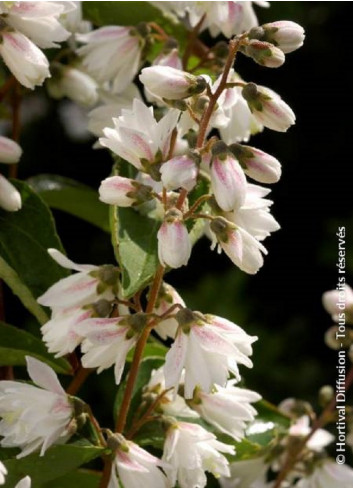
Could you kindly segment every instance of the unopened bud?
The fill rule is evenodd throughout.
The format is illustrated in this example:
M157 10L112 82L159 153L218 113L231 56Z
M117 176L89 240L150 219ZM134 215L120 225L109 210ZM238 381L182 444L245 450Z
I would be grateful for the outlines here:
M319 392L319 402L320 406L324 408L330 403L334 396L334 389L329 385L324 385L326 386L322 386Z
M135 205L141 204L150 200L153 198L152 193L152 188L148 186L131 179L119 176L111 176L102 181L99 190L99 196L100 200L108 204L123 207L129 207Z
M291 21L278 21L266 24L262 26L264 33L264 40L268 41L276 46L285 53L290 53L301 47L305 38L304 28L298 24Z
M164 221L159 230L157 235L158 241L158 254L160 263L165 266L169 266L172 268L177 268L187 264L191 254L191 241L187 229L183 220L183 213L174 207L166 213Z
M282 50L281 50L270 43L261 41L254 39L249 42L244 51L245 54L253 59L257 63L263 66L272 68L276 68L282 65L285 61L285 56Z
M198 167L194 158L190 155L184 155L182 156L177 156L168 161L161 166L161 179L165 188L169 190L174 190L180 188L190 191L195 187L198 173Z
M277 159L270 155L256 148L235 143L229 146L230 151L234 154L248 176L261 183L269 183L267 184L275 183L280 179L281 173L281 166Z

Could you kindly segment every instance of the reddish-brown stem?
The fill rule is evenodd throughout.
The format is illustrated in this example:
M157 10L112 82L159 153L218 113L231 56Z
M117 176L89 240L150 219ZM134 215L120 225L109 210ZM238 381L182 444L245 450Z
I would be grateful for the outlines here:
M77 393L88 377L93 371L95 369L87 369L81 366L78 370L72 381L69 385L66 391L68 395L74 395Z
M191 215L192 216L196 209L204 202L210 199L211 197L211 195L203 195L195 201L195 202L186 214L184 214L184 220L188 219Z
M110 477L112 468L112 459L109 455L105 457L104 462L104 466L101 479L99 485L100 488L107 488L109 484Z
M282 484L287 476L292 470L299 457L309 441L316 431L326 425L328 420L332 417L330 415L334 409L336 404L335 396L314 423L310 432L297 446L293 452L288 455L287 459L277 477L273 488L280 488ZM353 366L352 366L346 378L345 387L346 392L353 383Z
M122 433L126 423L127 415L130 405L134 386L145 346L147 342L152 327L150 323L143 331L136 345L131 367L129 372L126 386L119 414L116 425L116 432ZM149 314L153 311L162 282L165 269L161 264L157 270L151 289L149 296L149 300L146 309L146 313Z
M158 32L161 37L160 41L161 40L168 40L169 38L169 37L162 27L157 24L158 23L153 22L149 22L149 26L157 32Z
M149 407L140 419L131 429L127 434L127 438L132 439L133 437L145 423L151 420L151 415L165 395L170 389L166 389L159 395L157 397Z
M173 156L174 151L177 138L178 132L176 128L174 128L172 132L169 146L169 150L167 158L167 160L171 159Z
M206 13L200 20L198 23L189 34L188 38L188 42L185 50L183 55L182 62L183 69L186 70L187 68L188 61L193 51L194 45L197 39L198 34L205 19Z
M17 81L15 77L14 76L10 76L2 86L0 89L0 102L7 96L10 90L14 85Z

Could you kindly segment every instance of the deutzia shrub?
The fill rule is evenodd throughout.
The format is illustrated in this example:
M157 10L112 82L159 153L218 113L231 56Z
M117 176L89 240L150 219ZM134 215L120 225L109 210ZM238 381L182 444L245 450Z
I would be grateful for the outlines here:
M208 311L194 311L166 276L170 270L189 266L195 244L203 235L243 273L256 274L263 265L271 244L264 240L281 227L271 212L270 189L265 185L278 183L283 169L276 157L249 143L250 136L265 130L285 132L295 123L295 115L287 103L270 88L244 78L237 72L237 58L274 70L284 64L287 55L304 44L304 29L290 20L259 25L253 4L268 7L267 2L145 2L143 12L125 2L0 2L0 54L2 59L0 99L12 123L1 125L0 159L5 175L0 174L0 220L5 230L0 247L0 276L38 324L38 334L7 324L1 310L1 342L0 419L0 484L21 487L155 487L325 487L351 487L353 469L335 464L326 448L334 441L325 426L332 418L333 396L328 385L320 391L322 412L317 414L306 401L289 398L276 407L265 400L246 383L246 371L253 367L253 343L259 339L248 333L246 324L239 324ZM77 182L58 179L48 174L31 178L29 184L15 179L22 152L20 144L20 107L26 96L42 84L48 98L69 100L96 140L94 146L111 158L111 168L92 191ZM80 265L67 257L57 234L50 210L39 194L53 206L80 217L110 233L116 262ZM329 291L323 296L323 304L337 325L326 334L327 343L335 349L333 336L340 322L339 291ZM115 405L97 397L95 388L105 370ZM352 321L352 290L345 286L347 321ZM99 419L99 404L104 404L104 420ZM345 346L351 348L353 334Z

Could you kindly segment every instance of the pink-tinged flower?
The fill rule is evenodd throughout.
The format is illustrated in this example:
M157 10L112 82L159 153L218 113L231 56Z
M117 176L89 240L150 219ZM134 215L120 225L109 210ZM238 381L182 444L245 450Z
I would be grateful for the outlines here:
M307 448L314 451L321 452L324 448L335 440L334 436L326 430L322 429L317 429L313 435L310 438L306 444ZM295 437L299 437L303 438L307 436L311 431L310 423L310 419L308 415L304 415L296 420L294 424L290 427L289 431L289 435Z
M201 426L196 424L178 421L171 425L167 432L162 460L166 463L165 470L167 474L170 487L174 487L176 483L182 488L198 487L202 488L206 486L207 480L205 472L210 472L216 477L222 476L227 477L230 475L228 462L226 458L222 453L235 454L234 447L218 441L215 435L209 432Z
M53 63L51 67L53 76L47 83L47 88L50 95L54 98L59 99L65 97L69 98L81 105L90 107L98 101L97 84L92 77L80 70L69 66L65 66L58 63Z
M21 458L35 451L40 448L40 455L43 456L47 449L55 443L66 439L74 432L71 422L73 418L73 407L53 370L45 364L31 357L26 356L27 368L30 377L36 386L20 382L10 381L0 381L0 415L2 419L0 423L1 447L19 447L22 451L16 458Z
M178 70L182 70L182 61L180 57L179 51L177 48L173 48L166 52L162 52L159 56L157 56L153 62L154 67L155 66L157 65L162 66L167 66Z
M272 201L264 198L270 191L269 189L259 186L251 184L247 185L246 197L243 206L236 211L226 214L227 219L238 227L243 229L257 240L262 241L272 233L280 229L280 226L270 212L270 208L273 203Z
M332 290L328 291L323 294L322 299L323 305L326 310L332 317L333 321L338 322L340 314L344 313L348 315L350 310L353 318L353 291L351 287L346 283L341 290Z
M14 164L18 162L22 154L22 150L20 146L13 140L3 136L0 136L0 163L7 164Z
M238 144L232 144L230 149L244 169L244 171L248 176L261 183L265 183L269 184L278 182L281 176L281 165L277 159L270 155L256 148Z
M273 91L265 87L259 86L253 83L249 83L242 89L242 94L247 102L252 113L259 123L273 130L281 132L286 132L290 126L295 123L295 115L290 107L282 100L280 96Z
M20 32L11 32L3 31L0 35L2 38L0 45L0 53L5 63L9 69L21 84L26 87L32 89L37 85L42 85L44 79L50 76L49 69L49 64L47 59L42 52L36 45Z
M130 207L133 205L140 204L152 199L152 187L141 184L135 180L119 176L113 176L107 178L101 182L99 189L99 197L101 201L111 205L114 205L122 207Z
M173 305L179 304L183 307L185 307L185 303L181 297L175 289L164 281L161 287L157 298L156 305L153 312L158 315L162 315L168 311ZM157 324L154 329L161 338L165 340L168 338L166 337L174 338L177 330L178 324L174 316L169 318L165 319Z
M130 316L125 316L114 318L91 318L76 325L75 330L77 334L84 338L81 347L83 353L82 364L85 368L97 368L97 374L114 365L115 382L119 384L121 379L127 355L130 349L135 345L142 330L146 325L146 317L142 314L135 314Z
M291 53L302 46L305 38L305 35L303 27L296 23L291 21L278 21L265 24L260 27L263 32L263 39L273 44L283 51L283 53Z
M272 68L276 68L281 66L285 61L285 56L282 50L274 46L273 44L255 39L254 39L249 41L249 42L244 49L244 53L248 56L252 58L255 62L263 66Z
M258 338L249 336L238 326L231 322L215 316L204 316L199 313L195 313L187 309L182 309L176 315L179 326L173 345L167 354L164 368L166 388L177 388L181 380L183 369L185 369L184 392L187 399L192 399L195 387L199 387L206 392L210 392L214 384L225 386L230 371L239 378L238 364L243 364L248 367L252 367L252 363L249 357L252 353L251 344Z
M146 487L161 488L168 487L166 477L160 468L164 466L163 462L143 449L133 442L124 438L121 434L115 434L110 438L109 443L114 450L115 456L113 463L111 475L109 483L109 487L114 488L120 487L133 488L142 488Z
M76 8L74 2L68 2L34 1L32 2L2 2L2 9L5 9L4 14L4 19L5 23L29 38L37 45L41 48L48 48L59 47L58 43L66 40L71 34L64 28L60 22L60 16Z
M176 100L183 99L202 92L206 89L206 80L201 76L195 76L181 70L166 66L157 65L145 68L141 71L140 80L151 94L163 99L172 100Z
M0 207L7 211L13 212L17 211L21 209L22 203L21 196L17 189L0 173Z
M161 179L165 188L168 190L174 190L182 188L190 192L195 186L197 181L198 171L198 167L194 157L186 155L176 156L162 165L160 170L161 174Z
M158 254L160 263L164 266L168 266L172 268L178 268L188 263L191 254L192 246L190 238L185 224L183 221L183 217L182 212L175 208L173 208L166 212L165 218L157 234L158 242Z
M223 250L228 256L234 264L247 273L254 274L260 269L263 264L263 258L261 252L267 254L266 248L255 238L244 229L236 226L226 219L217 216L211 223L210 227L215 236L212 247L215 248L218 243L218 251Z
M105 136L99 140L102 145L109 148L116 154L130 163L138 169L149 173L153 176L158 175L158 181L160 176L159 171L161 161L166 160L170 147L170 141L173 130L177 123L179 116L179 110L169 110L165 116L157 122L153 114L153 107L148 107L138 99L134 99L131 111L123 108L121 116L113 120L115 128L107 128L103 131Z
M253 421L257 413L256 409L249 404L260 400L261 396L255 392L235 386L236 381L230 379L224 387L215 385L213 390L209 393L197 389L191 404L192 408L196 410L202 417L219 431L228 435L238 441L244 438L244 434L246 427L249 422Z
M269 463L265 461L264 457L259 457L232 462L229 467L230 471L230 476L227 478L221 478L221 487L228 488L259 488L268 486L266 474L270 467Z
M127 26L105 26L86 34L78 35L77 39L86 45L78 49L77 54L82 57L82 62L90 74L100 83L111 81L113 92L118 93L122 93L132 81L139 69L141 54L144 44L143 40L134 28Z
M81 306L94 303L101 299L113 300L118 290L119 284L119 274L117 269L111 265L98 266L92 265L80 265L73 262L60 252L54 249L47 249L50 256L60 265L65 268L74 270L78 272L66 278L60 280L52 286L41 296L36 300L42 305L53 308L68 308L76 306Z
M312 473L302 478L296 483L295 487L304 488L333 487L348 488L352 488L353 473L353 469L347 465L340 465L332 459L328 458L321 460L317 463L312 471Z
M210 166L211 180L211 187L218 205L225 211L231 211L240 207L244 202L246 194L246 178L240 165L233 155L228 150L223 141L215 144L212 150L213 155Z

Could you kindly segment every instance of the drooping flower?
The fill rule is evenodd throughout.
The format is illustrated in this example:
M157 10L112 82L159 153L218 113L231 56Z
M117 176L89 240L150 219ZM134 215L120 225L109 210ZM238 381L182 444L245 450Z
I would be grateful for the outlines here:
M165 468L168 478L169 483L173 488L177 482L180 487L190 488L191 487L205 487L207 480L205 472L210 472L216 477L222 476L229 477L229 465L227 459L222 453L235 454L234 447L218 441L215 435L209 432L201 426L196 424L178 421L170 425L167 432L162 460L167 464Z
M161 174L161 179L165 188L168 190L174 190L181 188L190 191L195 187L198 174L198 167L193 155L182 155L180 156L176 156L162 165L160 170Z
M100 200L108 204L123 207L131 207L132 205L141 204L153 198L152 193L152 187L140 183L135 180L119 176L113 176L107 178L101 182L99 189L99 196Z
M158 254L160 263L165 266L169 266L172 268L178 268L187 264L191 254L192 247L190 238L185 224L183 221L183 217L182 212L175 208L173 208L166 212L165 218L157 234L158 242Z
M12 183L11 183L0 173L0 207L11 212L17 211L22 207L21 195ZM22 149L16 142L4 136L0 136L0 163L7 164L17 164L22 154Z
M230 476L227 478L221 478L221 487L230 488L254 488L267 487L266 473L269 469L269 464L265 462L264 457L257 457L244 460L241 460L230 463L229 470L230 468Z
M318 462L311 474L303 477L296 483L295 487L304 488L333 487L348 488L352 488L353 473L353 469L347 465L340 465L332 459L327 458Z
M164 466L163 462L140 447L135 443L126 439L120 434L114 434L108 442L114 451L115 455L113 462L111 475L109 483L109 487L114 488L121 487L120 483L127 488L141 488L148 487L161 488L168 487L166 477L160 468Z
M255 392L235 386L236 382L234 379L227 382L225 387L215 385L213 390L209 393L196 389L193 399L190 404L204 419L215 427L219 431L227 434L239 442L244 437L244 433L246 426L249 422L253 421L257 411L250 403L256 402L260 400L261 396Z
M145 171L157 180L160 179L159 169L163 160L166 160L168 154L172 132L176 125L179 115L179 110L169 110L165 116L157 122L153 114L153 108L145 106L139 99L134 99L131 111L123 108L121 116L113 120L115 128L105 128L104 133L105 137L100 138L100 143L104 146L109 148L116 154L130 163L138 169Z
M88 319L75 326L75 330L77 334L84 338L81 347L83 353L82 364L85 368L97 368L97 374L114 365L114 371L116 384L120 383L122 373L124 368L126 357L129 351L136 343L142 330L147 325L147 319L145 315L137 313L130 316L125 316L109 318L94 318Z
M295 123L295 115L292 110L281 98L277 93L265 87L259 86L253 83L249 83L242 89L242 94L246 101L253 115L259 123L273 130L281 132L286 132L290 126Z
M334 441L335 437L330 433L326 430L322 429L317 429L307 442L306 445L308 449L313 450L319 452L323 450L326 446ZM294 424L292 424L289 430L289 435L295 437L299 437L303 438L307 436L311 431L310 423L310 419L308 415L304 415L297 419Z
M100 83L111 81L113 93L122 93L132 81L137 73L140 64L141 54L144 43L143 39L135 28L127 26L105 26L85 34L77 35L77 39L85 45L78 49L77 54L82 57L82 62L84 66L93 77Z
M230 146L230 149L244 169L244 171L248 176L261 183L267 183L269 184L278 182L281 175L281 166L278 160L272 156L256 148L235 143Z
M346 283L343 288L340 290L337 289L328 291L323 294L322 299L323 305L326 310L332 317L333 321L338 322L340 315L344 311L347 321L347 316L353 318L353 291L351 287Z
M252 353L251 344L258 338L249 336L238 326L231 322L219 317L211 315L203 315L193 312L188 309L181 309L176 315L179 326L173 345L167 354L164 369L166 384L166 388L177 388L180 383L183 369L185 369L185 375L184 386L186 399L192 399L195 387L199 386L204 392L210 392L214 384L225 386L230 371L239 379L238 364L243 364L248 367L252 367L252 363L249 357Z
M175 289L170 285L164 282L160 288L155 307L153 312L158 315L162 315L166 313L170 307L176 304L180 304L180 306L185 307L185 303L182 298ZM165 340L168 338L166 337L174 338L177 330L178 324L175 317L170 317L165 319L157 324L154 329L161 338Z
M282 50L278 48L272 44L268 42L262 41L255 39L251 39L243 50L243 53L250 57L257 63L263 66L272 68L276 68L282 66L285 61L285 56Z
M73 416L73 407L53 370L45 364L31 357L26 357L28 374L36 386L14 381L0 381L0 414L1 420L0 424L1 446L6 447L19 447L22 451L16 458L21 458L41 448L40 455L42 456L50 446L57 442L68 438L74 432L71 423Z
M302 46L305 38L304 30L303 27L296 23L291 21L277 21L262 25L262 26L252 29L249 34L249 38L257 39L271 43L277 47L286 54L294 51Z

